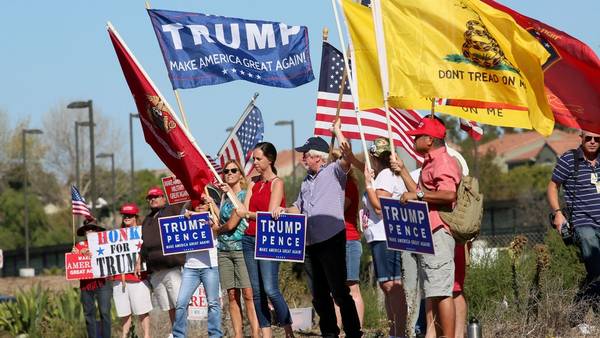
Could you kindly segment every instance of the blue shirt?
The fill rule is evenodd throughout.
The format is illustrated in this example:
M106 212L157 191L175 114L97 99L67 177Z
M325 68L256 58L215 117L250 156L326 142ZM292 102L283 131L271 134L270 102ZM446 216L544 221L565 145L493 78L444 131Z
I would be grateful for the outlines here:
M241 239L248 225L247 221L243 218L234 229L226 233L224 233L218 236L218 249L222 251L238 251L242 250L242 246ZM219 220L222 225L226 223L230 218L234 209L233 203L226 196L220 208ZM246 190L242 190L236 194L239 201L244 201L246 194Z
M572 220L573 226L591 226L600 227L600 194L597 189L595 184L592 183L592 173L600 180L600 155L596 159L596 165L592 166L585 158L582 150L580 147L577 151L577 158L575 159L571 151L564 153L558 160L552 175L552 181L563 186L565 200L568 207L572 209ZM575 160L579 161L578 175L574 178ZM564 216L568 218L569 214Z
M307 216L307 228L306 241L307 245L318 243L324 241L345 230L344 213L345 191L347 176L347 171L344 171L339 162L340 161L336 161L320 168L316 174L307 174L302 183L298 197L294 204L301 212Z

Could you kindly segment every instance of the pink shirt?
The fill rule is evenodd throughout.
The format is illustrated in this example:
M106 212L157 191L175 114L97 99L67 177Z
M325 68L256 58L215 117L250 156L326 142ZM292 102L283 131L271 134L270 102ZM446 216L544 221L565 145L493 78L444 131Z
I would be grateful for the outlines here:
M455 159L447 153L446 147L442 147L431 151L424 156L424 160L421 172L421 181L419 184L418 190L421 190L420 184L422 184L427 190L434 191L456 191L461 179L461 172ZM445 206L428 203L430 224L432 231L437 230L441 225L450 232L448 225L442 221L437 210Z

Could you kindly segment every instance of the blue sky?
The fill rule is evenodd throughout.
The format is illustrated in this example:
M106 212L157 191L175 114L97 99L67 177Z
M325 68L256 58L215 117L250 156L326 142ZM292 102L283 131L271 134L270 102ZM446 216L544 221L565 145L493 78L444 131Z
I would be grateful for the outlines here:
M3 3L3 31L0 35L2 50L0 57L0 108L10 114L12 123L24 117L30 117L32 127L40 127L42 115L60 102L93 99L95 107L121 126L123 143L128 146L128 114L136 110L105 29L105 21L111 21L150 76L175 109L176 103L157 42L142 1L121 0L87 1L7 1ZM276 127L272 124L279 119L294 119L296 123L296 144L301 143L312 134L316 98L317 80L294 89L271 88L241 81L180 91L192 132L204 151L212 155L219 149L227 135L224 129L234 124L254 92L261 93L257 103L265 118L265 139L271 141L280 149L287 149L291 146L289 127ZM313 66L317 79L320 61L321 32L324 25L330 28L330 42L339 47L332 8L329 0L290 1L276 0L247 0L175 1L155 0L150 2L153 8L189 11L243 18L285 22L291 25L303 25L308 26ZM600 11L600 0L577 1L536 1L500 0L503 4L564 31L588 44L599 54L600 48L600 28L597 15ZM140 125L135 126L136 168L160 168L165 167L143 140ZM116 159L124 168L128 168L129 158Z

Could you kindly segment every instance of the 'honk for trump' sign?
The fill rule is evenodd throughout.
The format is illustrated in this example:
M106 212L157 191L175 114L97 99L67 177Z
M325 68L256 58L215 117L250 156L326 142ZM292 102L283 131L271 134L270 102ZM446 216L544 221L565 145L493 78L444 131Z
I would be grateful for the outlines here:
M214 247L214 242L211 227L209 221L209 212L194 213L188 218L183 215L159 218L159 225L160 229L163 253L165 255L169 255L210 249Z
M306 229L306 216L301 214L281 214L277 220L273 219L270 213L266 212L257 212L255 255L255 259L286 261L299 262L303 262L305 253Z
M407 251L416 253L435 254L428 212L428 208L427 203L419 201L409 201L405 204L400 203L398 199L380 197L380 201L382 210L388 249Z
M94 278L99 278L121 274L131 273L134 272L136 260L142 244L141 234L142 226L129 227L99 232L88 233L87 237L89 248L91 255L91 266Z
M196 13L161 10L148 10L169 74L174 89L218 84L236 80L244 80L264 85L287 88L295 87L314 80L309 51L308 31L305 26L289 26L283 23L242 19Z

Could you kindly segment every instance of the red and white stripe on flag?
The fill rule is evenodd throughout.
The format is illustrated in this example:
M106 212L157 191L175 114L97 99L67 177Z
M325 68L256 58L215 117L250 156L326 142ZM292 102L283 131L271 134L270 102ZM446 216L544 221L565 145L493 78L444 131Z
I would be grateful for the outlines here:
M390 108L391 123L393 136L396 146L400 145L419 163L423 163L423 157L418 154L414 147L414 142L411 136L406 135L406 132L417 128L421 117L416 111ZM322 136L331 136L330 128L332 122L335 118L339 95L320 91L318 92L317 107L314 134ZM366 111L359 111L361 120L363 133L367 141L371 141L379 137L388 137L386 114L384 109L374 109ZM360 139L358 124L351 95L343 95L341 104L340 115L342 126L342 130L348 139Z
M483 130L481 126L476 122L474 121L469 121L461 118L460 121L460 128L464 131L466 131L469 135L471 137L475 140L478 141L482 138L483 134Z
M76 201L72 201L72 214L77 214L85 216L92 216L88 207L84 202Z

